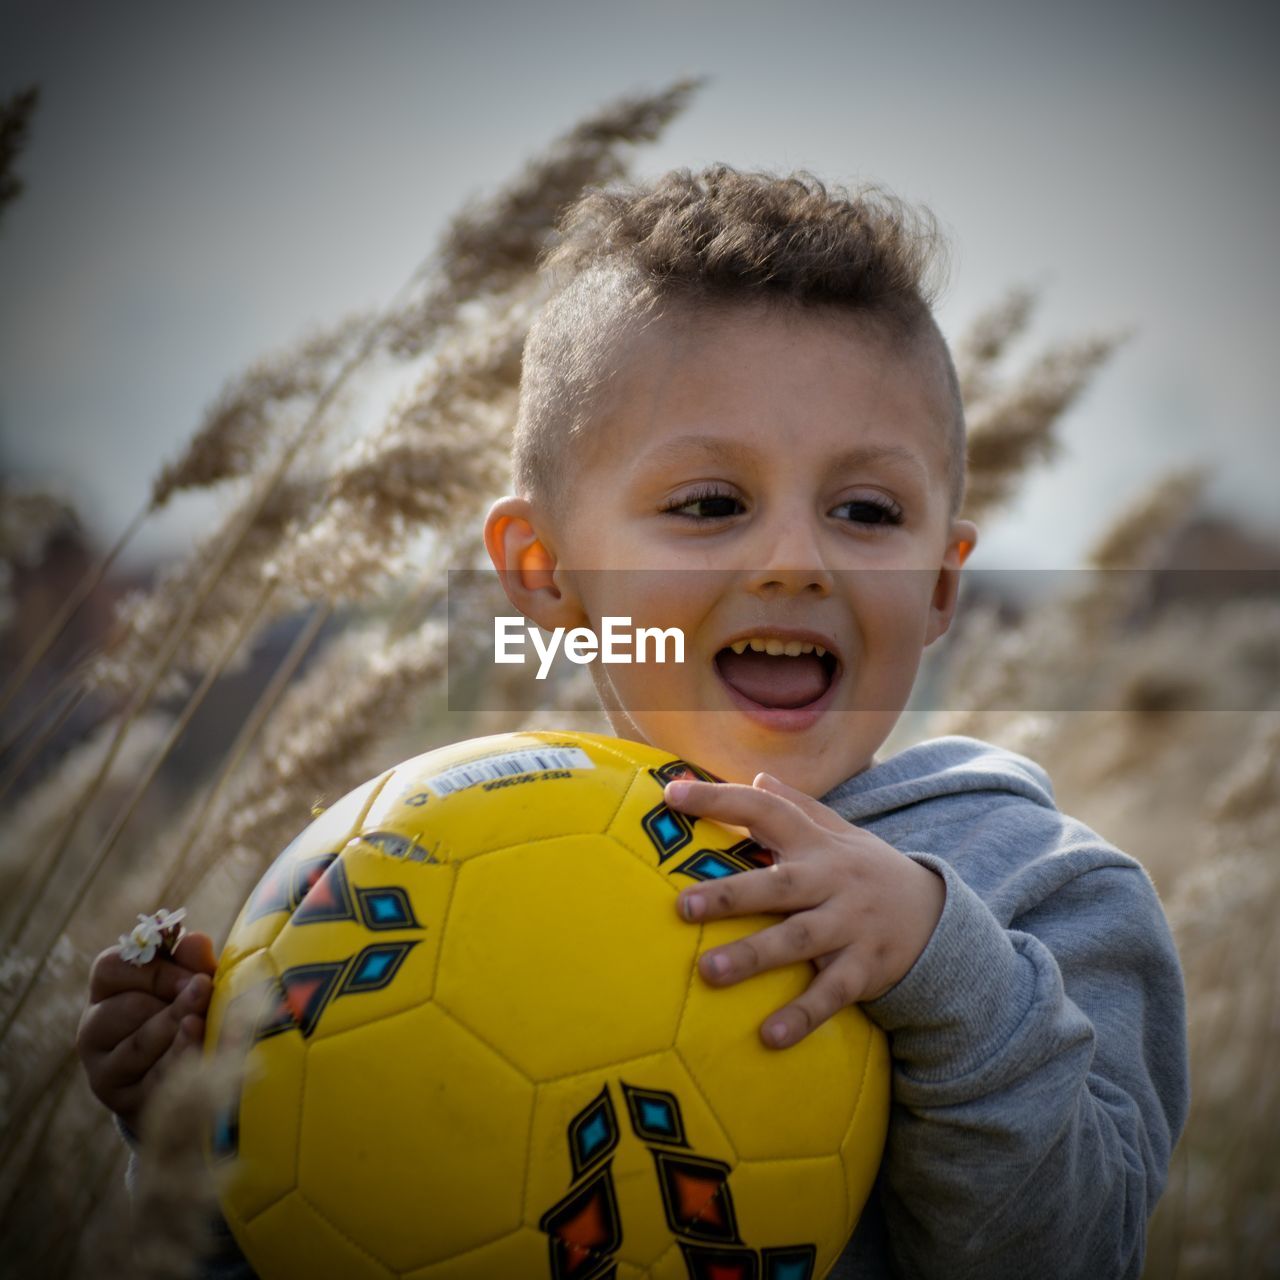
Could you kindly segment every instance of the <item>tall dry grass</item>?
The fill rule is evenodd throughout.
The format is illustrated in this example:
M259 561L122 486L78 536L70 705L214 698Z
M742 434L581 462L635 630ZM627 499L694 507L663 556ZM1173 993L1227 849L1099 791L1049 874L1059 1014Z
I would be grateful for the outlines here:
M132 1254L122 1179L124 1148L84 1083L71 1047L92 958L139 909L180 905L220 942L250 885L312 812L383 766L447 740L529 724L604 726L583 679L539 704L513 684L502 711L450 712L444 692L444 569L481 562L474 529L484 504L503 488L522 340L542 294L532 266L560 209L586 185L625 175L630 146L656 138L698 86L683 80L662 93L623 99L577 125L492 198L467 207L385 310L347 317L227 382L182 454L157 472L148 512L197 487L223 486L230 499L224 523L121 608L110 644L63 679L68 698L90 689L115 699L116 713L24 795L5 823L17 840L0 857L5 949L0 954L0 1255L16 1275L178 1274L202 1246L211 1191L190 1144L224 1079L174 1068L149 1111L138 1210L149 1228ZM1244 600L1218 609L1150 607L1162 546L1197 507L1200 476L1164 475L1097 542L1091 566L1013 622L980 608L963 617L942 655L940 705L920 733L968 732L1032 753L1053 776L1061 804L1147 864L1169 909L1186 965L1196 1091L1192 1120L1151 1233L1151 1276L1257 1275L1278 1264L1274 1175L1256 1140L1277 1105L1273 1066L1279 1033L1273 917L1278 903L1276 606ZM1036 309L1032 291L1012 289L955 341L972 436L969 515L987 517L1011 497L1030 469L1054 457L1062 418L1121 342L1121 335L1084 337L1012 362ZM194 784L174 781L164 769L180 727L275 624L293 627L291 644L234 741Z

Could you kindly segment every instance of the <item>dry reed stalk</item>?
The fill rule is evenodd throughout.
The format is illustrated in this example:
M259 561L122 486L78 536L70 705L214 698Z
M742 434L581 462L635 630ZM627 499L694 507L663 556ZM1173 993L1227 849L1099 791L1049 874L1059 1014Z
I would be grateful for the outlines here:
M161 510L177 491L207 487L249 474L262 458L274 432L280 407L294 401L315 401L331 381L337 362L352 351L362 334L372 326L375 318L368 310L348 314L329 328L310 334L293 347L259 360L223 387L180 457L162 468L152 482L149 511Z
M157 689L162 695L186 691L190 676L206 670L226 648L228 637L239 632L245 612L264 590L263 569L289 527L313 514L324 488L317 480L285 481L273 486L265 497L252 493L242 500L235 514L245 531L233 556L228 557L225 528L202 540L189 556L164 568L151 588L131 593L117 607L118 638L94 658L83 676L88 688L108 696L124 696L153 670L178 629L178 623L197 597L200 603L185 627L184 643L172 654L176 669L169 669ZM263 616L274 617L305 602L282 582L273 588L272 610L263 609Z
M419 354L443 327L455 321L462 305L480 293L517 288L534 272L537 254L546 243L559 210L589 181L600 181L626 171L618 152L624 144L653 140L685 104L700 81L684 79L659 94L624 98L576 126L491 200L477 204L455 216L438 249L419 268L401 293L411 293L422 279L431 281L425 297L415 308L397 298L345 363L336 381L340 384L375 349L387 346L401 354ZM167 581L143 599L134 599L125 620L131 624L125 650L109 656L95 671L94 679L110 685L137 680L134 657L153 652L171 624L172 607L162 598L184 590L186 581L201 574L203 555L198 551L189 569L174 572L185 581L182 589ZM305 437L313 439L324 416L314 412L281 453L288 466ZM224 527L206 545L224 550L230 534ZM254 530L255 521L237 514L229 525ZM216 446L209 442L203 452L217 454ZM235 422L235 415L223 415L219 421ZM322 395L332 395L332 383ZM260 500L251 496L248 507Z
M1041 354L1017 379L982 400L968 425L969 474L964 514L976 520L1007 500L1019 479L1034 460L1052 460L1059 446L1054 431L1057 421L1087 386L1093 373L1113 352L1126 335L1118 334L1080 339L1051 348Z
M588 186L625 176L628 168L621 152L625 146L656 141L670 122L687 106L695 91L706 83L707 77L683 77L656 94L624 95L572 127L493 197L472 203L452 219L438 251L435 280L426 296L397 320L391 348L401 355L417 355L425 349L427 339L455 317L460 301L488 292L502 292L521 282L532 270L561 211Z
M1177 470L1159 479L1128 506L1099 538L1091 555L1093 569L1078 575L1078 589L1032 607L1012 626L1003 623L995 606L966 611L947 652L946 713L937 724L937 732L977 735L983 715L998 709L1021 713L1051 710L1154 709L1150 699L1161 685L1165 699L1175 698L1181 708L1195 704L1205 689L1203 657L1175 640L1155 648L1145 632L1136 645L1126 629L1126 616L1148 591L1156 557L1167 541L1191 517L1204 475L1198 471Z
M315 805L333 801L365 780L374 771L373 755L389 727L401 720L407 700L443 673L446 656L446 638L442 627L431 623L388 645L379 627L351 631L338 638L286 693L268 725L250 768L240 771L221 809L225 819L211 823L195 846L191 864L205 877L224 859L231 859L253 877L305 826Z
M40 863L31 857L31 851L43 848L65 814L67 795L80 792L100 767L110 744L111 727L103 724L89 737L71 749L44 778L34 785L11 810L5 820L5 843L0 858L0 887L6 926L12 925L23 883ZM105 780L108 785L122 785L136 778L143 771L145 759L156 751L171 729L173 717L154 711L139 718L121 752L114 759ZM7 946L11 940L8 931L1 946Z
M195 1262L212 1251L213 1237L210 1228L218 1211L218 1179L205 1160L205 1141L219 1112L232 1103L246 1072L241 1055L221 1047L207 1056L189 1050L171 1065L147 1104L140 1121L140 1142L133 1210L133 1229L136 1269L132 1274L146 1280L163 1280L191 1274ZM235 1041L234 1035L222 1037L222 1046Z
M231 636L217 664L211 667L174 722L163 744L155 753L88 862L74 882L42 948L36 944L36 971L19 990L15 1003L6 1011L0 1024L0 1046L4 1045L33 990L38 974L97 879L159 769L186 728L228 660L254 626L269 592L265 589L244 616L240 632ZM78 798L53 843L37 881L31 903L34 908L53 881L79 825L113 765L123 742L150 693L146 690L130 715L122 718L105 753L102 763Z
M1269 1275L1280 1262L1280 1223L1273 1212L1280 1181L1265 1137L1280 1110L1280 1085L1274 1068L1280 1049L1280 954L1273 923L1280 906L1280 871L1274 853L1280 838L1280 709L1256 717L1255 732L1231 768L1209 792L1205 806L1207 825L1199 863L1182 877L1167 906L1186 972L1193 1086L1191 1116L1175 1157L1174 1179L1182 1194L1182 1215L1158 1214L1153 1230L1177 1262L1179 1276Z
M1121 570L1152 565L1159 559L1176 533L1186 522L1189 510L1201 500L1208 477L1208 470L1202 465L1169 471L1136 497L1094 542L1086 557L1088 563L1099 570Z
M114 549L93 572L93 584L82 583L57 619L26 656L19 676L0 699L0 711L43 657L73 614L151 510L167 502L173 492L247 473L280 401L314 394L322 401L377 349L403 357L419 355L476 293L504 291L531 273L560 210L590 181L603 181L627 171L619 153L623 145L655 140L704 80L685 78L657 94L624 97L576 126L493 198L470 206L454 217L437 252L420 265L393 306L365 331L352 356L352 332L366 317L354 316L304 342L300 348L262 363L223 391L182 458L163 469L154 483L149 507L138 513ZM313 413L283 450L290 459L304 436L314 435L320 416ZM212 539L218 546L239 540L235 518ZM330 383L324 383L324 373L345 352L348 356ZM407 299L422 281L429 281L424 297L411 304Z
M15 491L0 483L0 561L31 567L39 561L50 538L59 532L79 530L80 523L74 511L64 499L44 491L33 489Z
M167 879L158 896L161 902L186 901L207 871L207 865L192 868L189 862L191 852L208 827L222 793L250 750L332 613L328 605L320 605L314 610L305 627L301 630L239 731L231 747L225 754L212 781L206 786L190 817L183 825L184 834L171 858Z
M394 409L381 429L357 444L335 468L316 520L293 524L266 573L311 597L336 602L370 597L404 571L403 550L411 538L427 529L457 528L475 521L483 504L499 492L509 473L509 444L524 339L539 301L537 290L526 290L492 305L477 323L453 333L433 355L418 386Z
M994 384L994 369L1010 343L1025 331L1037 298L1032 290L1023 285L1009 290L1004 297L980 313L956 342L954 356L962 402L968 412L991 394Z

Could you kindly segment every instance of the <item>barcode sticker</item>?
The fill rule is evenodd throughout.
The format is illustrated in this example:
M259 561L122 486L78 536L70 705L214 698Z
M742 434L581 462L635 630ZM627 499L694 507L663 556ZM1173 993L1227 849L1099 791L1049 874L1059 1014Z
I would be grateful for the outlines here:
M586 752L576 747L543 747L518 750L480 759L451 767L435 777L424 780L424 785L433 793L442 796L476 785L518 775L552 770L591 769L596 766Z

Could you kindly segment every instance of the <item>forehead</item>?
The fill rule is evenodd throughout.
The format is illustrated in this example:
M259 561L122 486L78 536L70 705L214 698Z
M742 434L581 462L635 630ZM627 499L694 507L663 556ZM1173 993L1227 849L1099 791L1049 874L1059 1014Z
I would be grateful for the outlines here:
M948 441L953 408L941 338L928 328L902 336L843 308L785 307L775 305L673 307L618 336L611 354L611 371L592 423L582 464L617 464L636 455L670 454L686 436L702 452L731 450L736 437L762 439L821 435L832 463L912 457L936 478L948 472Z

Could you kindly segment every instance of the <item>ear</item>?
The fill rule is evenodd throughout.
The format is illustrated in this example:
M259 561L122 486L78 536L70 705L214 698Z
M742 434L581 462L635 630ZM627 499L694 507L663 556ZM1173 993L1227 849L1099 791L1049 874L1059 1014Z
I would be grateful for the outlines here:
M948 630L956 609L962 566L976 545L978 536L977 526L969 520L955 520L952 524L948 542L934 588L925 640L926 647Z
M509 495L494 503L484 522L484 543L508 598L525 617L547 630L578 625L583 616L575 594L566 582L550 540L540 529L544 523L530 500Z

